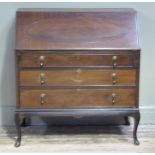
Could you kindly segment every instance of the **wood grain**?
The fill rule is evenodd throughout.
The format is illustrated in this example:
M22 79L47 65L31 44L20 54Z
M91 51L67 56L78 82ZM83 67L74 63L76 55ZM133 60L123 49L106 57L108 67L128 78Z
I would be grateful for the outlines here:
M20 61L19 63L20 67L40 67L40 62L39 60L40 56L44 56L44 67L61 66L113 66L113 59L112 61L113 56L117 56L117 60L116 61L118 66L133 66L133 56L130 54L117 54L117 52L110 55L108 54L97 54L99 55L91 54L65 54L66 51L65 50L63 54L43 54L45 53L40 54L22 54L20 57ZM35 52L37 53L37 51Z
M21 140L21 128L20 123L23 116L25 120L33 116L44 117L62 116L64 120L66 116L77 117L90 116L104 118L101 116L108 117L114 117L118 116L128 121L128 117L134 117L134 127L133 132L134 144L138 145L137 130L140 118L139 109L139 74L140 58L139 35L137 24L137 13L132 9L102 9L102 11L67 11L53 11L44 9L39 11L26 11L24 10L17 10L16 31L16 49L17 103L15 118L15 123L17 131L17 137L15 146L20 146Z
M128 85L126 86L136 85L136 70L84 70L78 69L76 70L44 70L40 71L36 70L31 71L29 70L20 72L20 85L23 86L40 86L41 84L41 79L42 81L41 75L44 75L43 79L44 81L43 86L60 85L113 85L113 81L117 81L115 85ZM115 76L113 79L112 75L115 74Z
M84 89L70 89L66 90L62 89L58 89L54 90L21 90L20 99L20 107L23 108L82 108L88 108L95 107L93 108L108 107L134 107L135 105L135 89L121 89L113 90L107 89L109 90L101 89L88 89L90 90ZM112 105L112 93L116 93L116 103ZM45 93L45 103L41 105L41 99L40 95Z
M104 10L97 12L61 12L43 11L37 12L39 11L34 11L27 12L21 10L17 12L17 28L16 49L40 50L49 49L106 49L110 48L137 49L139 48L138 35L138 29L136 28L136 24L137 16L135 10L124 10L118 9L111 11L104 11Z

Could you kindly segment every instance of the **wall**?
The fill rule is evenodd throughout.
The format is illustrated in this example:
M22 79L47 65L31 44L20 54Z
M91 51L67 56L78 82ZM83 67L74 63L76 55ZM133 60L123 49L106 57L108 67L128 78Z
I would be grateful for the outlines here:
M154 70L155 64L155 52L154 48L155 40L155 3L34 3L0 3L0 20L1 18L0 25L0 125L14 125L14 120L15 100L15 66L14 62L15 34L15 13L18 8L95 8L134 8L138 11L139 15L139 19L141 35L142 54L141 55L141 68L140 91L140 107L142 115L141 119L141 123L155 123L155 80L155 68Z

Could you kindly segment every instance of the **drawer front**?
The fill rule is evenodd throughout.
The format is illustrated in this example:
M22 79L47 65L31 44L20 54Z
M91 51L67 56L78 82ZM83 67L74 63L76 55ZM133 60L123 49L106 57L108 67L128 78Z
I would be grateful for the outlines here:
M135 89L119 89L115 90L107 89L108 90L102 89L53 89L49 90L21 90L20 99L20 108L85 108L114 107L135 107L136 103L135 102L135 93Z
M25 70L20 72L20 85L23 86L38 86L43 85L41 86L60 85L130 85L128 86L137 84L136 83L136 70L84 70L79 69L75 70L46 70L40 71L34 70L36 71Z
M70 54L46 54L42 55L38 54L24 54L20 56L19 63L20 67L44 67L65 66L109 66L113 67L126 66L132 66L133 60L132 62L133 58L132 55L114 55L92 54Z

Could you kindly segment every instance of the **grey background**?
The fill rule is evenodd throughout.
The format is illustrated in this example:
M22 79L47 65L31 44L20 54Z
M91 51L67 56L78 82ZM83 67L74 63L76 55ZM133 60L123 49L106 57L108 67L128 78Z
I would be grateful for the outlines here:
M155 123L155 63L155 51L154 47L155 43L155 3L0 3L0 126L9 125L14 125L14 114L16 98L15 89L15 62L14 58L15 38L15 13L18 8L133 8L137 10L139 14L139 22L141 34L141 68L140 91L140 107L142 116L141 119L141 123ZM36 121L36 125L37 124L42 122Z

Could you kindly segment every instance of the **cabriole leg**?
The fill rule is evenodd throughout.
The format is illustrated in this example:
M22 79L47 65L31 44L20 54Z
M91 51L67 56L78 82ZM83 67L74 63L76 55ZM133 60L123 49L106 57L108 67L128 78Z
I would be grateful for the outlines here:
M133 135L134 143L135 145L139 145L139 142L137 136L137 129L139 124L140 118L140 112L139 111L137 112L134 114L133 113L134 122L134 126Z
M15 147L19 147L21 144L21 130L20 119L20 115L21 114L17 113L15 115L15 122L17 133L17 138L15 143Z

